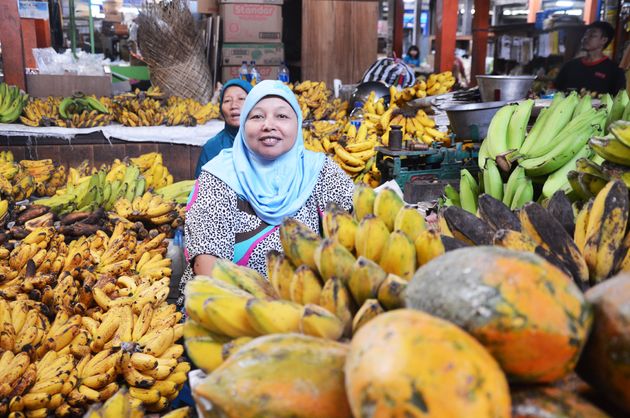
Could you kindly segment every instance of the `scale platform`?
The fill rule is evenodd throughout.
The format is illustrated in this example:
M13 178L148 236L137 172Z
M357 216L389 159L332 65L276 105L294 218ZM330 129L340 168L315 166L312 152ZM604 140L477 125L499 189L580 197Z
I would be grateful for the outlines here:
M376 147L377 154L376 164L381 173L383 182L395 180L404 192L406 201L411 202L428 201L436 199L441 195L444 185L448 183L455 184L459 183L460 171L465 168L469 170L475 178L479 172L478 161L478 154L479 144L459 142L452 147L433 146L425 150L394 150L384 147Z

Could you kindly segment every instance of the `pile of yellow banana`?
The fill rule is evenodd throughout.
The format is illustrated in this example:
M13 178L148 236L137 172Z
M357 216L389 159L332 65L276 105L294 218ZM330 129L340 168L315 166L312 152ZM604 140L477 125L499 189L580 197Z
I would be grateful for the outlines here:
M435 121L431 118L421 109L417 110L414 115L408 115L408 113L400 110L396 105L392 105L383 115L374 114L368 118L372 120L378 120L378 126L382 132L381 141L386 147L389 143L389 135L392 126L400 126L403 133L403 141L408 141L422 143L430 145L434 142L442 142L448 140L448 134L437 129Z
M329 101L332 93L327 87L325 82L317 82L306 80L295 86L289 85L297 96L304 120L341 120L346 117L349 103L338 98Z
M43 126L59 126L61 119L59 115L59 104L62 98L54 97L48 97L46 98L37 98L33 99L27 103L23 110L23 116L20 116L20 121L25 125L34 127Z
M181 358L185 347L176 343L183 335L183 324L178 324L182 315L165 302L169 291L170 259L164 258L167 245L164 234L138 241L127 223L119 222L110 236L101 231L66 244L64 236L55 232L54 228L39 228L26 237L11 251L0 249L0 296L0 347L3 351L0 361L0 397L7 402L0 402L0 416L22 413L28 416L79 416L92 404L106 401L118 391L120 381L125 381L130 388L128 394L149 411L163 411L183 387L190 366Z
M401 107L405 103L412 100L429 96L444 94L450 91L456 82L456 80L451 71L447 71L437 74L431 74L426 80L423 78L418 78L415 84L399 91L394 87L390 88L391 101Z
M143 418L145 415L141 406L141 401L129 395L129 391L124 388L122 388L104 403L92 406L85 415L85 418ZM190 407L182 407L162 415L162 418L186 418L190 416Z
M406 206L396 193L388 189L377 194L370 187L360 185L354 195L355 213L351 214L330 203L323 214L323 239L297 220L286 220L279 229L284 254L273 250L267 254L267 281L258 272L219 259L208 276L199 276L187 283L185 291L187 320L184 326L184 337L188 355L195 364L207 371L214 370L241 345L260 335L293 332L336 340L349 337L368 321L386 310L400 308L403 303L402 295L417 266L445 252L438 233L427 230L423 217L415 208Z

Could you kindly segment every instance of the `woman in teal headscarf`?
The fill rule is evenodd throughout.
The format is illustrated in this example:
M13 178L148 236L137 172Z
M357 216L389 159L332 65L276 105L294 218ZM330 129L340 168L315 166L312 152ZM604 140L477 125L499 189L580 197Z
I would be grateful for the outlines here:
M221 92L220 99L220 110L225 121L225 128L212 138L208 140L203 147L197 163L195 174L195 178L199 177L202 168L206 163L219 154L222 149L231 148L239 128L240 112L246 97L252 87L249 82L239 79L232 79L225 83Z
M302 114L296 98L289 88L277 81L267 80L256 85L247 96L240 118L240 128L235 138L233 148L222 150L220 154L204 166L191 195L185 223L187 267L180 284L180 296L186 283L194 274L208 274L217 258L223 258L254 269L266 275L266 253L270 250L282 251L277 228L285 218L297 219L316 232L320 232L320 216L329 202L334 202L347 210L351 210L353 182L337 164L323 154L305 150L302 135ZM183 305L183 296L179 297L178 304Z

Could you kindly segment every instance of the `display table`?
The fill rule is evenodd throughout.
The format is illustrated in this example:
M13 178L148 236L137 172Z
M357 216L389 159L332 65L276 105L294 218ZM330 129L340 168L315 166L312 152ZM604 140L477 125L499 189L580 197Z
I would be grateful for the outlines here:
M192 127L177 126L173 127L164 126L150 127L127 127L116 124L101 127L77 129L54 127L30 127L19 124L0 124L0 149L12 151L16 160L49 158L58 163L68 166L76 166L87 159L93 167L111 163L116 158L134 157L147 152L162 152L163 160L176 181L194 178L194 172L199 154L205 142L224 128L224 121L214 120L203 125Z

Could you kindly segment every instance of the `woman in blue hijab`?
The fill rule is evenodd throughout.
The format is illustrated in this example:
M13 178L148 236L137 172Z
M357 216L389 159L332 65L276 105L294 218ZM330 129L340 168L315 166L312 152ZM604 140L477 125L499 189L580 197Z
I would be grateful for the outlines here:
M220 99L220 109L225 121L225 128L212 138L208 140L203 147L196 166L195 174L195 178L199 177L202 168L206 163L219 154L222 149L231 148L239 128L240 112L246 97L252 87L249 82L239 79L232 79L225 83L221 92Z
M337 164L323 154L304 149L302 133L302 114L296 98L292 91L280 81L265 80L256 85L247 96L240 117L240 128L234 140L233 148L224 149L218 156L204 165L194 188L188 205L185 226L187 267L180 284L180 296L187 280L196 274L208 274L217 258L229 259L238 264L252 268L266 276L266 253L271 250L282 251L278 229L284 218L295 218L316 232L320 233L320 215L330 201L336 203L346 210L351 210L354 183ZM183 296L179 297L178 304L183 305Z

